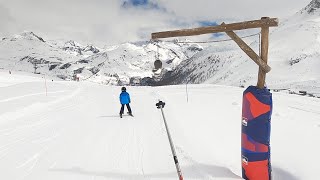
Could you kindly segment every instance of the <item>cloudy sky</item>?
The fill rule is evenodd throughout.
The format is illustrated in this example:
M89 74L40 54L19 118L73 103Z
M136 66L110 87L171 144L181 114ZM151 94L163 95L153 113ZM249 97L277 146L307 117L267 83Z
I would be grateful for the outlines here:
M92 43L98 45L103 45L114 44L131 41L149 40L152 32L154 32L184 28L191 28L210 25L223 22L234 22L259 19L264 16L275 17L281 20L292 15L307 5L311 0L221 0L0 0L0 37L13 35L25 31L32 31L45 39L63 39L68 40L72 39L84 43Z

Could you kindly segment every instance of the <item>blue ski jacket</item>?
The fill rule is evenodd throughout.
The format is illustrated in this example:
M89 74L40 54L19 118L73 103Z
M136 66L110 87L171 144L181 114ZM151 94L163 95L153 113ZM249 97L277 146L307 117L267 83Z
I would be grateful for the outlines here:
M125 91L121 93L120 96L120 103L123 104L129 104L131 102L130 99L130 95L126 92Z

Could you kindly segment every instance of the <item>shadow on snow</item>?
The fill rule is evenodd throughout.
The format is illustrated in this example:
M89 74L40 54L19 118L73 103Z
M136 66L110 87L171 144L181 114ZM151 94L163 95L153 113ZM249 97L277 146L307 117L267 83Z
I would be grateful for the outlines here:
M138 179L161 178L177 178L177 174L175 171L166 173L141 174L134 174L115 172L106 172L90 171L83 169L79 167L75 167L68 169L64 169L56 168L50 169L50 171L55 172L63 172L77 174L87 176L98 176L107 178L128 179ZM210 165L197 164L196 167L197 165L196 172L194 166L192 166L182 167L182 172L184 177L189 178L194 178L198 179L199 178L204 179L208 178L208 176L216 178L228 178L241 179L241 177L240 177L227 168L218 166Z

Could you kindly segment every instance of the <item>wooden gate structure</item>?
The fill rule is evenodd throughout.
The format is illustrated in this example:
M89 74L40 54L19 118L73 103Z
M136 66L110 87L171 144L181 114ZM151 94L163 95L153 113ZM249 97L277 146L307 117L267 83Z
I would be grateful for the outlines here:
M251 86L246 90L244 92L243 96L242 119L241 149L242 153L242 176L244 179L255 180L271 180L270 147L270 134L271 124L272 102L272 95L265 86L266 73L270 72L271 68L268 64L269 38L269 28L278 26L279 23L277 18L262 17L260 20L247 21L243 22L228 24L222 23L221 25L178 30L152 33L151 35L153 40L164 38L184 36L191 36L214 33L225 32L259 67L257 86ZM234 31L237 30L251 29L253 28L261 28L261 47L260 51L262 53L259 55L242 40Z
M267 63L268 58L269 40L269 27L278 26L278 19L276 18L262 17L261 20L256 20L236 23L228 24L222 23L221 25L217 26L199 27L201 28L187 29L177 30L152 33L151 36L153 40L164 38L184 36L193 36L198 35L215 33L224 32L232 39L236 42L241 49L259 66L258 82L257 85L260 89L264 87L266 74L271 70ZM254 52L240 37L236 35L233 31L238 30L251 29L254 28L261 28L261 57Z

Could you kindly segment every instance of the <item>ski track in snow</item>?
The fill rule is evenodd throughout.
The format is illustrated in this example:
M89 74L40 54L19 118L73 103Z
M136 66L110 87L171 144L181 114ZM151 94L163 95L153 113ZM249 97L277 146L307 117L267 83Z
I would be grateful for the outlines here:
M79 82L75 83L58 84L63 90L55 90L47 97L40 93L13 94L0 100L0 105L10 102L20 102L24 100L30 103L25 107L21 106L15 107L12 111L0 113L0 169L4 169L0 175L1 179L47 180L66 179L86 180L91 179L134 179L140 180L163 179L167 180L178 179L161 114L154 104L159 100L165 101L167 104L164 110L171 132L184 178L193 180L198 179L240 179L239 162L233 158L239 156L235 154L225 155L224 145L231 149L235 145L223 143L237 136L238 130L223 139L219 139L219 129L239 129L238 125L220 124L219 128L207 126L213 119L206 118L206 114L195 114L191 112L196 107L203 105L207 99L200 99L208 95L213 99L222 95L212 92L222 90L228 93L237 90L238 92L230 95L224 102L216 101L210 102L210 106L221 107L221 111L216 111L217 117L221 117L225 121L234 123L233 116L229 111L236 112L240 111L240 104L241 89L218 86L190 86L189 97L189 103L185 99L185 88L177 86L153 88L132 87L128 88L132 98L132 108L134 117L124 116L121 120L118 115L120 105L118 101L119 87L111 87ZM274 118L276 125L273 130L275 134L281 133L276 127L286 123L285 119L296 121L294 112L286 114L278 109L290 109L300 115L312 114L310 121L319 127L319 121L315 120L319 116L317 100L280 94L275 97L275 110ZM290 178L298 179L289 172L278 157L281 150L274 147L275 177ZM197 137L210 137L210 144L201 141ZM286 101L285 97L293 97L290 102L290 106L285 106ZM211 111L210 107L205 106L205 111ZM279 142L274 141L275 147L279 147ZM38 97L30 102L28 98L33 97ZM224 106L231 108L225 113ZM29 83L24 83L25 88L29 87ZM309 138L314 134L306 134ZM316 148L311 151L317 152ZM201 93L206 95L201 97ZM185 121L188 117L190 121ZM54 82L51 87L55 86Z
M307 112L308 112L316 114L320 114L320 111L318 111L311 109L306 109L302 107L301 107L287 106L290 108L302 111Z
M32 94L29 94L21 96L14 97L6 99L0 100L0 103L11 101L27 97L39 95L45 95L46 93L36 93ZM57 91L55 92L48 92L47 94L51 94L62 93L68 92L66 91Z
M31 159L26 156L26 160L21 159L22 161L17 161L15 169L19 169L19 171L23 171L23 173L15 175L23 179L30 175L34 170L40 160L49 161L41 155L49 148L45 148L40 144L45 144L52 141L60 135L51 127L53 122L47 116L48 113L53 112L58 112L62 109L66 109L75 105L72 103L61 103L66 101L74 96L78 93L78 90L73 91L70 95L65 95L65 93L72 91L66 90L61 90L63 91L48 92L48 95L53 94L59 94L63 93L64 95L59 98L55 98L42 104L42 106L32 106L37 103L36 101L26 107L23 107L10 113L0 114L0 117L4 117L7 118L5 122L12 125L10 127L0 129L0 134L3 135L0 139L4 138L7 143L0 147L0 158L3 159L10 158L10 154L14 152L19 151L19 147L23 149L23 147L32 147L29 145L39 146L40 151L34 150L30 155ZM20 96L12 97L6 99L1 101L0 103L11 101L15 101L32 96L42 95L45 93L34 93ZM46 133L40 134L40 132L44 132L43 128L48 131ZM57 105L58 103L59 107L52 107Z

